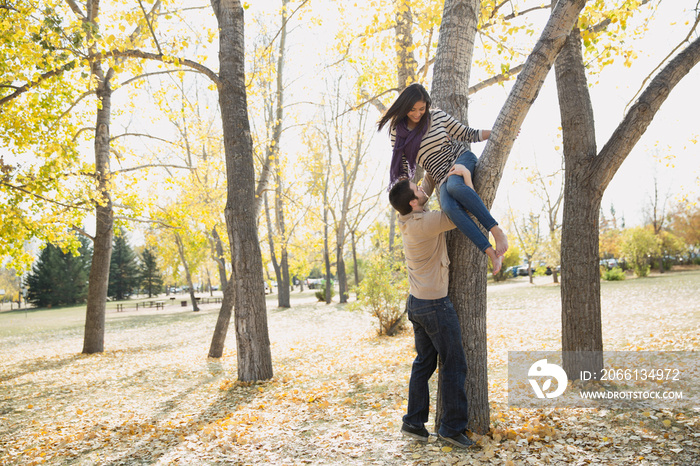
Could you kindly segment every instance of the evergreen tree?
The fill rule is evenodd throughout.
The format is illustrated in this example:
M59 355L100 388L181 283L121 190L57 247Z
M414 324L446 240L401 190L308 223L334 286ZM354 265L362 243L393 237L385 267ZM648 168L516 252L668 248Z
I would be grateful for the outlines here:
M38 307L50 307L83 303L87 295L89 270L91 258L91 252L88 241L81 237L81 246L79 250L79 255L75 256L70 253L65 253L58 248L48 243L39 256L26 280L27 292L27 301L32 303Z
M149 298L162 292L163 288L163 281L157 264L156 257L150 249L146 248L141 255L140 276L140 286L148 294Z
M136 256L133 250L128 243L123 233L120 231L114 236L113 245L113 250L111 258L108 291L108 296L116 300L122 300L128 298L138 286L140 279L139 268L136 260Z

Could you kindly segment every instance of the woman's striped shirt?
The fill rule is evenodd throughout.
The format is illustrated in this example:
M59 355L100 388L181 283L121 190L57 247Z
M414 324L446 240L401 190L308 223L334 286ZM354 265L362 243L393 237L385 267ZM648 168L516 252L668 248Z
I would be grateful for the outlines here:
M433 179L436 187L445 179L455 160L466 150L458 141L472 143L481 141L481 134L479 130L467 127L442 110L435 108L430 110L430 126L421 142L416 161ZM396 132L392 127L390 135L392 148L395 144ZM404 155L403 164L405 172L409 174L408 165Z

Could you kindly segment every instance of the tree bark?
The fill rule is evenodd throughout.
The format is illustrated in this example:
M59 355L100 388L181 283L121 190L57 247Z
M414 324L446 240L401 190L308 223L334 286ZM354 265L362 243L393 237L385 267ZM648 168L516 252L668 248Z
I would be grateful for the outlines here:
M98 77L97 97L100 103L97 110L94 148L95 146L95 166L97 177L97 189L102 199L96 200L96 224L94 237L92 262L89 277L83 353L88 354L104 352L105 316L112 248L113 230L113 209L109 185L110 169L110 119L112 90L110 86L111 72L104 76L99 63L94 63L92 67L94 76Z
M397 75L398 79L398 89L402 90L411 83L416 82L416 73L417 63L414 56L412 31L413 17L409 0L397 0L396 27L395 31L396 37L396 48L398 57L398 71Z
M475 187L487 207L492 204L510 151L518 131L545 78L586 0L567 0L558 3L500 112L476 169L474 180ZM461 234L453 232L448 235L448 248L451 252L450 279L449 294L459 316L469 373L467 379L467 393L470 409L469 430L482 434L489 430L489 418L486 337L486 256ZM467 124L466 114L469 72L479 9L479 1L446 0L435 64L433 90L433 102Z
M273 376L264 289L262 261L256 225L253 149L248 116L245 82L244 13L240 0L210 0L219 25L220 59L219 99L222 117L227 178L227 198L225 215L232 257L232 279L229 283L234 300L238 371L238 379L242 381L265 380Z
M602 335L599 266L599 212L602 196L612 178L638 141L673 88L700 61L700 39L696 39L682 52L669 62L651 82L625 116L601 151L596 153L592 112L581 52L580 37L575 29L556 65L566 169L565 174L564 215L562 231L562 277L561 281L562 309L562 343L564 368L569 378L578 379L582 370L599 371L602 366Z

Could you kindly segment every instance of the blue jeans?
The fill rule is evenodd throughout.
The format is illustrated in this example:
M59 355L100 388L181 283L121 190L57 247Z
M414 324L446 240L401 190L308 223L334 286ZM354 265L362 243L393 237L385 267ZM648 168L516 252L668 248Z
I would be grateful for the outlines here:
M468 406L465 388L467 366L463 348L459 323L456 312L448 297L435 300L422 300L409 295L407 302L408 316L413 325L417 355L414 361L410 378L407 412L402 421L417 428L423 427L428 419L430 398L429 393L429 380L437 366L438 354L443 365L441 369L441 389L443 413L438 434L451 438L465 431L468 419Z
M487 231L499 224L492 216L477 193L470 187L465 184L462 176L456 175L450 175L442 184L440 188L440 202L442 209L461 232L467 236L481 251L485 251L491 246L487 238L468 214L471 213ZM455 164L463 164L473 175L477 160L476 156L468 150L456 159Z

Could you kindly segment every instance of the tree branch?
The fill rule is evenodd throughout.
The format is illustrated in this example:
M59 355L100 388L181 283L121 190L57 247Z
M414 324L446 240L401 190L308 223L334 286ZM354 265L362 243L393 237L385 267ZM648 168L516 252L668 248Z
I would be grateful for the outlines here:
M515 77L524 68L524 64L521 64L509 70L509 72L504 74L504 73L494 76L488 79L476 84L468 89L468 95L471 95L483 89L492 85L507 81Z
M594 160L596 166L592 172L597 174L601 189L605 189L625 159L644 133L663 103L667 98L671 91L690 71L700 60L700 37L694 40L690 45L666 65L663 69L650 83L615 130L608 141Z
M91 208L81 207L87 202L81 202L77 204L67 204L47 198L46 197L19 186L13 185L4 181L0 181L1 185L13 190L19 191L23 193L41 200L47 202L63 207L67 209L71 209L82 210L88 212L92 212Z
M176 65L183 65L198 71L206 76L218 86L222 83L217 74L206 66L192 60L174 57L168 57L162 54L156 54L154 53L130 49L132 50L115 50L102 53L97 53L90 56L89 59L101 59L107 57L126 57L139 58L163 62L164 63L172 63Z
M117 135L110 138L110 142L122 137L136 136L137 137L144 137L156 140L167 143L173 145L177 145L177 143L170 141L166 139L151 135L143 133L123 133L118 135Z
M116 170L114 170L110 173L115 174L130 172L139 170L147 168L172 168L188 170L192 171L196 170L196 168L185 166L181 166L170 164L147 164L143 165Z
M35 80L18 87L16 91L0 99L0 107L1 107L8 102L18 97L25 92L37 86L47 80L75 67L77 63L77 60L73 60L57 69L49 71L41 75Z

